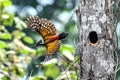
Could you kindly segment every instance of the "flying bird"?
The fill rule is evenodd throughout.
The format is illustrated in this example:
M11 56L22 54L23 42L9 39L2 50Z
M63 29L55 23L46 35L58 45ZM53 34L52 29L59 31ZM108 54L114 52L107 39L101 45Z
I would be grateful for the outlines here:
M42 18L41 19L37 16L35 16L27 18L27 21L24 22L28 25L26 26L37 32L40 34L44 41L44 42L43 44L42 40L38 41L35 45L35 47L38 46L44 45L46 48L46 60L48 61L51 57L51 55L57 53L60 47L60 40L62 40L66 38L68 34L68 33L63 32L59 34L57 34L57 31L53 23L50 21L46 19Z

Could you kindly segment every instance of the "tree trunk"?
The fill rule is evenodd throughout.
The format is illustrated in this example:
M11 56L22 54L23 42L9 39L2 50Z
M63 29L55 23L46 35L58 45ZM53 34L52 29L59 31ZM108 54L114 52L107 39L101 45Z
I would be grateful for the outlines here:
M112 1L110 0L80 0L79 7L78 5L78 10L76 11L77 17L77 24L79 32L80 45L80 49L81 53L80 54L80 69L81 67L80 76L80 80L115 80L116 74L116 63L114 58L115 44L114 40L113 39L113 35L116 29L116 26L117 20L114 16L113 14L113 10Z

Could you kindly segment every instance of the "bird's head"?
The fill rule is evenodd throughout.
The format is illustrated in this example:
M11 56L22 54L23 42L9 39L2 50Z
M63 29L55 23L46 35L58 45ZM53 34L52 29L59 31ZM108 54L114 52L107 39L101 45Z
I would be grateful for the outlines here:
M69 34L64 32L60 34L59 35L59 40L65 39L68 35Z

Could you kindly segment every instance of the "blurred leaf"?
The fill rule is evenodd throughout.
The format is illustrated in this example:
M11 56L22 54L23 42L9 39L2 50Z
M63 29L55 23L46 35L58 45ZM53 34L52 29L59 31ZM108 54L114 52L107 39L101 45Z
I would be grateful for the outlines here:
M0 2L3 2L3 5L7 7L7 6L11 6L12 4L13 3L9 0L1 0Z
M6 50L1 48L0 49L0 60L3 59L4 59L4 53L6 53Z
M37 52L39 55L43 55L47 52L44 51L46 50L45 47L39 47L37 48Z
M5 76L0 79L2 80L10 80Z
M0 39L9 39L9 41L12 37L11 34L7 32L8 33L0 33Z
M42 76L44 77L40 76L40 77L37 76L33 77L30 77L29 80L46 80L46 77Z
M65 44L60 47L60 51L63 51L68 50L70 53L74 53L74 47L73 46L68 44Z
M34 42L32 38L27 36L26 35L23 39L23 41L24 41L29 44L33 44Z
M23 30L26 26L25 22L20 19L17 17L13 18L15 19L16 27L17 28L20 30Z
M15 30L15 32L14 30L12 34L15 38L20 39L25 36L25 33L19 30Z
M77 76L75 71L71 71L70 76L72 77L69 79L77 80Z
M28 50L22 49L19 51L24 54L28 54L30 52Z
M69 44L65 45L62 45L60 49L61 52L64 56L65 57L71 61L74 61L74 56L73 55L74 51L74 47L71 45L67 45Z
M3 19L9 19L10 18L9 14L2 14L1 17Z
M71 54L68 50L64 50L62 53L64 56L65 57L71 61L74 61L74 55Z
M29 54L30 53L35 54L37 52L35 50L27 47L23 48L25 49L20 49L20 52L24 54Z
M8 47L13 50L16 50L18 48L13 41L9 43L8 42Z
M33 49L28 47L29 46L24 45L22 41L18 39L14 39L14 42L18 49L19 52L20 50L20 52L25 54L32 53L32 54L36 53L36 50Z
M31 80L43 80L38 77L35 77Z
M0 25L0 31L3 32L7 32L6 28L4 27L6 26Z
M60 73L60 72L58 68L59 67L54 66L56 65L56 59L53 59L49 61L44 64L44 69L45 67L44 71L45 69L45 75L49 77L52 77L54 80ZM46 63L47 63L47 64L46 65Z
M12 26L13 22L13 20L14 14L6 11L6 7L13 5L11 4L13 3L9 0L0 0L0 20L1 24L0 25L8 26Z
M7 48L7 43L3 42L5 41L0 41L0 48Z
M45 75L49 77L50 77L54 78L52 79L55 80L56 77L57 79L57 77L60 73L60 72L58 68L54 66L55 67L48 67L45 71Z
M17 64L17 63L13 65L12 64L12 69L14 74L22 77L25 75L25 71L23 70L24 69L20 67L24 65L20 64Z
M11 26L13 23L14 18L13 20L14 14L13 13L5 12L2 14L0 14L0 17L2 21L2 25L9 26Z

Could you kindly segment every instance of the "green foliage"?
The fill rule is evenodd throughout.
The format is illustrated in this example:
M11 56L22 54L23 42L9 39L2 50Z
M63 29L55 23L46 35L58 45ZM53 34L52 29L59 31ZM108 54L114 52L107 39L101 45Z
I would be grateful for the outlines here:
M64 45L62 45L60 49L61 52L68 60L73 61L74 61L74 55L73 57L74 50L73 46L68 44Z
M3 80L10 80L5 76L4 76L0 79Z
M27 36L26 35L23 39L23 41L29 44L33 44L34 42L32 38Z
M29 80L46 80L46 78L44 77L40 77L36 76L34 77L30 77Z
M25 33L19 30L16 30L12 32L12 35L15 37L13 38L20 39L25 36Z
M0 41L0 48L7 48L7 43L3 42L5 41Z
M72 45L66 44L67 45L62 45L60 49L60 51L64 52L66 50L70 52L70 53L74 53L74 47Z
M6 39L11 40L12 38L11 34L7 32L5 33L0 33L0 39Z
M3 5L3 7L11 6L12 4L13 3L9 0L0 0L0 5Z
M0 71L10 76L9 79L7 78L9 77L3 74L2 78L0 75L1 80L16 80L22 79L26 77L27 78L30 80L47 80L51 79L53 80L57 79L60 74L66 70L66 68L71 64L69 64L64 60L60 58L60 60L59 62L59 58L50 60L47 64L43 63L44 61L45 56L44 56L46 52L45 51L45 47L41 47L41 46L36 48L32 48L35 42L39 40L36 35L32 34L35 33L29 30L31 29L26 28L26 25L24 21L28 16L32 16L27 12L29 8L27 8L25 12L24 10L26 9L23 9L27 7L29 6L35 9L40 17L44 17L48 19L54 20L58 23L59 22L63 27L64 25L66 26L62 29L68 32L71 32L75 24L74 21L69 21L71 22L67 25L66 23L62 23L65 21L61 21L59 17L60 13L65 12L69 13L71 10L72 9L74 8L74 4L71 3L75 1L70 0L66 1L58 0L53 0L54 2L50 4L46 4L46 5L37 1L31 0L27 0L25 1L21 0L17 2L15 1L17 0L0 0L0 66ZM68 43L72 43L71 39L69 39L74 37L71 34L70 37L61 43L67 43L61 45L60 52L59 54L66 58L70 61L74 61L74 58L73 53L74 55L74 50L73 46ZM74 70L71 67L71 70L67 70L71 72L71 74L66 75L69 76L72 80L76 79L76 75ZM15 7L16 5L17 9L14 13L10 11L14 5ZM73 6L69 7L66 6L68 5L65 5L69 3ZM43 8L40 12L37 7L41 8L40 7L40 6ZM23 2L22 4L19 2ZM71 41L71 42L67 42L67 41ZM22 11L24 11L24 12L23 14ZM72 28L72 29L70 28L71 26ZM67 78L68 77L64 78L67 79Z
M13 22L13 20L14 14L9 12L5 11L5 7L6 9L7 7L12 5L12 2L9 0L0 0L0 23L1 21L0 25L11 26Z
M54 79L58 76L60 72L58 68L56 67L54 63L51 63L45 66L44 67L45 72L45 76L49 77L50 76Z
M1 14L0 17L2 25L9 26L11 26L13 22L13 18L14 14L6 12L5 12Z

